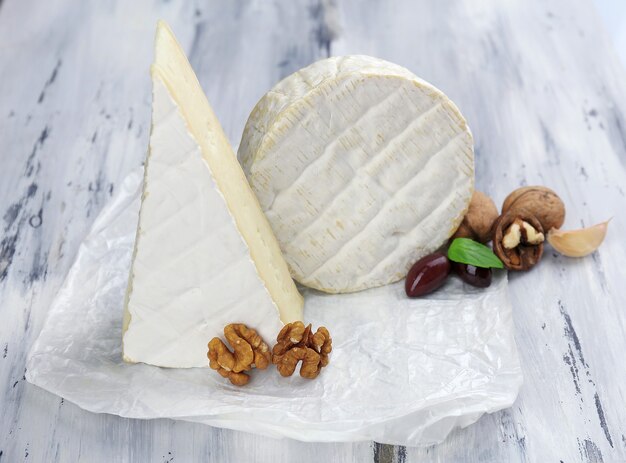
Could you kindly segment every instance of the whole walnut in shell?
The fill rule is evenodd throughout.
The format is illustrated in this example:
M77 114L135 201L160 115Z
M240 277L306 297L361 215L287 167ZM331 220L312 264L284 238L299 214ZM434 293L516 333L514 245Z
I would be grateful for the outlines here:
M529 211L540 222L543 229L547 232L553 228L558 229L563 225L565 217L565 207L563 202L557 194L552 190L543 186L526 186L515 190L507 196L502 205L502 215L509 211L522 210Z
M499 215L495 204L491 198L479 191L475 190L470 202L468 210L461 224L451 239L460 238L469 238L482 243L486 243L491 240L492 232L492 226Z

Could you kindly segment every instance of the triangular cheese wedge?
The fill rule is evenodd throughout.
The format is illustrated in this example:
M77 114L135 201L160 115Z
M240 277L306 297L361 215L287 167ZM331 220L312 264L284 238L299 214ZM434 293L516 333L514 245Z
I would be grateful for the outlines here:
M220 336L226 323L240 322L256 329L266 342L272 343L284 323L302 319L303 298L296 289L273 233L222 129L184 53L167 25L159 21L156 34L155 61L151 69L153 85L153 106L149 153L147 158L140 216L125 309L123 344L124 360L166 367L207 367L207 343L215 336Z

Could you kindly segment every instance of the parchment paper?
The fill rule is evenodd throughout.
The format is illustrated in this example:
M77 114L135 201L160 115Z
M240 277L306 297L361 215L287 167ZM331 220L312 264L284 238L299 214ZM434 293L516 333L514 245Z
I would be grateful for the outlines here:
M74 265L50 309L45 325L30 353L27 368L27 381L61 396L87 410L136 418L174 418L277 437L288 437L304 441L353 441L366 440L410 446L428 445L442 441L454 427L470 425L483 414L511 406L523 381L514 339L506 276L500 275L486 291L465 285L455 277L428 299L407 299L401 283L347 295L326 295L302 288L305 299L305 321L327 326L333 337L333 351L330 364L314 382L295 376L283 379L275 370L253 371L251 382L244 389L233 386L210 369L164 369L141 364L126 365L121 358L121 339L123 304L140 201L141 171L128 175L116 196L103 210L79 250Z

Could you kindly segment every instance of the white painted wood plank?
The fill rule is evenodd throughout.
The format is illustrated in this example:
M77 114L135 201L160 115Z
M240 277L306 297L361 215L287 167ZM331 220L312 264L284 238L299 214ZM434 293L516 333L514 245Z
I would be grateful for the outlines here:
M549 0L533 7L520 0L395 1L387 2L344 0L334 8L331 2L212 1L198 6L192 2L36 2L5 0L0 5L0 217L0 410L0 461L143 461L248 460L255 454L258 461L410 461L612 461L626 457L626 417L623 402L626 372L620 361L624 347L626 290L622 289L624 250L618 239L625 220L618 215L624 204L626 147L624 71L617 64L588 1ZM281 77L329 53L370 53L403 64L449 93L466 115L476 135L478 185L499 200L519 184L544 183L561 192L568 206L567 226L575 227L615 215L606 245L592 258L574 262L548 253L541 266L529 274L512 277L516 330L527 383L513 409L482 418L476 425L456 432L442 445L422 450L363 444L301 444L168 420L142 421L90 414L22 381L26 351L41 327L48 306L92 220L125 174L143 161L148 135L150 91L149 72L154 24L159 16L170 22L186 50L230 138L236 146L247 115L259 97Z

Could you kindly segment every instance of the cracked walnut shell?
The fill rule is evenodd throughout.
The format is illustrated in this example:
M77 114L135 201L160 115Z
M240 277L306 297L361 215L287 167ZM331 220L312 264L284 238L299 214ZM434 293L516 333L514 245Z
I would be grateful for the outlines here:
M232 353L220 338L216 337L209 342L208 349L209 366L225 378L229 379L232 384L240 386L247 384L250 378L245 372L253 368L266 369L271 361L271 353L268 346L254 329L249 328L244 324L229 324L224 327L224 335L233 350Z
M510 270L530 270L542 258L544 237L542 225L536 217L527 211L516 209L502 214L494 224L493 251L501 260L506 268Z
M281 376L287 377L293 374L299 362L303 362L300 368L300 375L305 378L313 379L318 376L322 367L329 364L329 355L332 350L332 340L328 331L325 327L321 327L313 334L311 324L305 327L303 323L298 321L285 325L277 337L277 344L273 347L272 362L276 365Z

